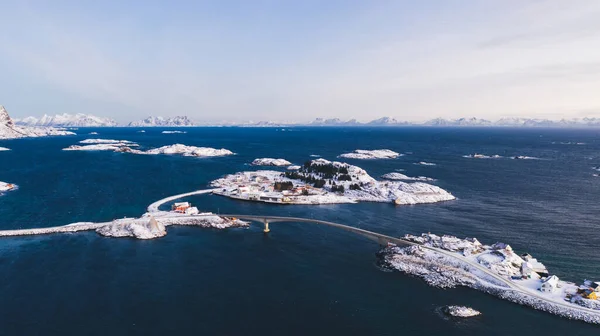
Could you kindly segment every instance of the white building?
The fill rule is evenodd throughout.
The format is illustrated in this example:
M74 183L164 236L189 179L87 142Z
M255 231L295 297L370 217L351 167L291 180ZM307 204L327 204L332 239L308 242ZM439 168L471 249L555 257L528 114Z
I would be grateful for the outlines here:
M544 280L540 288L540 291L545 292L551 293L552 292L558 287L559 278L557 276L553 275Z

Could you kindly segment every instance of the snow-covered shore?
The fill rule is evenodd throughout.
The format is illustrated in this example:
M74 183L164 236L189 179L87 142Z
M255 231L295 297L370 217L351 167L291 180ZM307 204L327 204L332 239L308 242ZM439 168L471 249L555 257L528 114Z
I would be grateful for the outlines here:
M284 159L264 158L258 158L254 160L253 159L252 165L261 166L288 166L292 165L292 163Z
M340 158L363 159L369 160L372 159L393 159L403 155L388 149L370 150L364 150L358 149L350 153L346 153L339 155Z
M422 176L414 177L410 177L406 175L400 173L394 172L390 173L388 173L381 176L381 178L389 180L397 180L418 181L435 181L435 179L427 177Z
M235 173L213 181L210 185L217 188L213 193L237 199L270 203L291 204L317 204L354 203L362 201L375 202L388 202L401 205L439 202L456 199L452 194L436 186L420 182L410 183L395 181L378 181L371 177L362 168L345 163L328 161L323 159L317 159L302 167L296 172L288 172L284 173L266 170Z
M529 255L522 257L516 254L509 245L501 243L491 245L484 245L474 238L461 239L450 236L438 236L431 234L423 234L419 236L406 235L405 239L420 244L407 247L389 246L381 250L378 254L381 266L423 278L429 285L441 288L452 288L458 286L471 287L513 302L572 319L581 320L590 323L600 324L600 304L593 309L588 303L595 301L582 298L575 294L581 287L569 282L557 281L554 291L539 291L548 276L544 266ZM539 268L535 273L532 268ZM575 303L567 302L568 298Z

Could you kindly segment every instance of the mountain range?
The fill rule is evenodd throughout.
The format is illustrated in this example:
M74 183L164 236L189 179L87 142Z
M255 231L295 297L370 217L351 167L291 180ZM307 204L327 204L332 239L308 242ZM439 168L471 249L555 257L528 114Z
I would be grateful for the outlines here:
M40 118L30 117L15 120L15 125L31 126L76 127L111 127L118 126L141 127L173 127L196 126L231 126L254 127L306 126L310 127L329 126L344 126L348 127L371 126L421 126L444 127L600 127L600 118L581 118L556 120L525 118L504 118L494 121L474 117L470 118L449 119L437 118L421 123L401 121L391 117L383 117L367 122L360 122L355 119L345 120L334 118L329 119L317 118L311 122L305 123L266 121L237 123L233 122L209 123L197 124L187 116L165 117L150 116L144 119L130 122L121 126L111 119L84 114L60 114L53 116L44 115Z
M0 105L0 139L10 139L28 137L35 137L57 135L73 135L74 133L49 127L36 127L17 125L15 123L9 115L4 106Z

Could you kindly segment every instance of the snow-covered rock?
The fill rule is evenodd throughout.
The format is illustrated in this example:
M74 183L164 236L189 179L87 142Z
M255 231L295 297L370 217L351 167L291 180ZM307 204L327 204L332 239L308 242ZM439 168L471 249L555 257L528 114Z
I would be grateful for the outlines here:
M463 157L467 158L486 159L491 159L502 158L502 156L498 155L490 155L490 156L482 154L475 153L475 154L464 155Z
M165 146L143 152L145 154L153 155L162 154L180 154L184 156L209 157L225 156L230 155L234 155L234 153L229 150L225 149L217 149L208 147L204 147L188 146L181 144L175 144L173 145Z
M123 140L103 139L84 139L86 140L81 140L80 143L85 144L111 144L127 146L138 146L137 144L131 141L127 140Z
M184 134L188 132L182 131L168 131L166 130L161 132L163 134Z
M122 149L123 148L130 148L123 144L92 144L90 145L72 145L66 148L63 148L64 151L118 151Z
M124 140L96 139L89 139L81 141L81 143L90 143L92 144L82 146L78 145L72 145L62 150L71 151L112 151L126 153L145 155L176 154L185 156L206 157L210 157L234 155L234 153L226 149L218 149L206 147L186 146L187 145L178 144L170 145L148 150L145 151L131 148L139 145L130 141Z
M0 147L0 151L8 151L11 149L4 147Z
M0 181L0 192L6 191L10 191L15 190L19 187L17 185L10 183L8 183Z
M90 132L89 135L98 135L98 132Z
M302 168L302 166L296 165L291 165L286 168L289 170L298 170Z
M52 116L46 115L42 116L41 118L29 117L22 119L16 121L16 124L27 126L41 126L64 127L110 127L117 126L117 123L112 119L79 113L74 115L64 113Z
M75 133L50 127L38 127L20 126L15 124L4 107L0 105L0 139L11 139L27 137L57 136L60 135L75 135Z
M195 126L195 123L186 116L178 116L170 118L164 118L159 116L157 117L151 116L142 120L130 122L128 125L130 127L153 127L162 126L166 127L179 126Z
M161 237L167 234L164 224L157 221L153 216L144 220L116 220L110 224L96 229L96 232L104 236L117 237L133 237L139 239L151 239Z
M480 315L482 314L478 311L473 309L473 308L462 306L451 306L453 305L445 307L444 312L447 314L451 316L458 317L471 317Z
M413 163L416 165L431 166L435 166L437 164L428 162L422 161L421 161L417 163Z
M292 163L284 159L264 158L258 158L254 160L253 159L252 165L267 166L290 166Z
M540 160L540 158L528 156L515 156L511 158L513 159L530 160Z
M419 181L435 181L435 179L427 177L422 176L414 177L410 177L406 175L400 173L394 172L390 173L388 173L381 176L383 178L389 180L398 180Z
M364 150L358 149L351 153L345 153L338 156L341 158L364 159L391 159L396 158L403 155L402 154L392 151L388 149L370 150Z

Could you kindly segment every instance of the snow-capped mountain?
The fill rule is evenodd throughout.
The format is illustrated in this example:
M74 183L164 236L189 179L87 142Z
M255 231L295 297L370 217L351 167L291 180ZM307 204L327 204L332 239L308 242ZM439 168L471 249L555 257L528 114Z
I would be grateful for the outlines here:
M67 127L110 127L117 126L117 124L114 120L80 113L73 115L64 113L52 116L48 115L45 115L40 118L30 117L15 120L17 125L32 126L44 126Z
M405 121L399 121L394 118L388 117L381 117L383 118L376 119L371 121L367 123L367 125L372 126L395 126L410 125L410 123Z
M142 120L130 122L128 125L130 127L144 127L167 126L175 127L184 126L195 126L195 123L186 116L178 116L170 118L164 118L159 116L157 117L151 116Z
M490 126L493 124L491 121L484 119L480 119L474 117L470 118L461 118L453 120L444 119L440 118L436 118L423 123L423 125L428 126Z
M76 133L65 131L60 130L50 127L36 127L22 126L16 125L4 107L5 106L0 105L0 139L10 139L26 137L35 137L57 135L73 135Z

